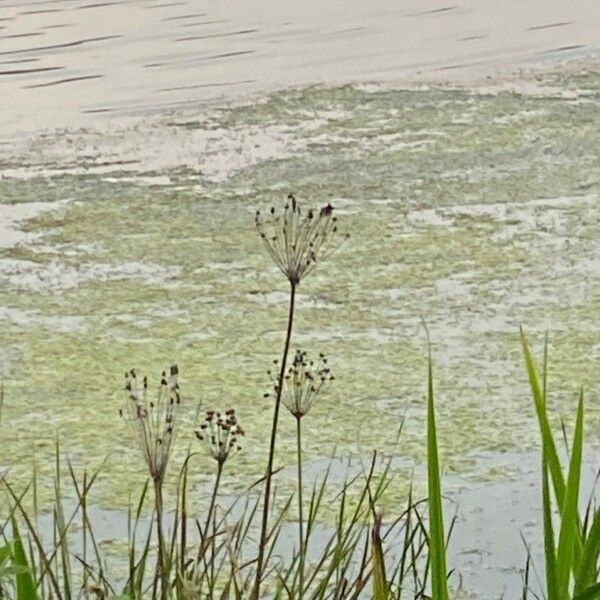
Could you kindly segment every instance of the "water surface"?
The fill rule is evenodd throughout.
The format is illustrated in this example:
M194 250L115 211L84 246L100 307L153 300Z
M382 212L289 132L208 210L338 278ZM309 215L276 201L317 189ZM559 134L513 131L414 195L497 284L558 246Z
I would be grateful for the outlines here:
M38 26L91 22L82 16L87 11L134 11L149 39L181 44L180 62L155 71L168 74L163 110L154 93L141 94L153 79L109 84L103 67L111 55L128 78L152 45L126 20L99 20L93 31L98 40L57 48L57 41L40 35L12 39L2 60L65 67L66 60L91 61L97 56L99 68L2 75L0 84L23 90L11 97L0 150L0 371L7 385L1 425L0 464L24 484L35 461L43 482L49 482L56 436L77 468L94 467L108 454L111 468L98 482L95 499L105 510L124 510L131 491L144 479L133 439L118 418L123 371L135 365L152 376L171 363L179 363L190 428L181 435L177 461L190 443L196 405L236 406L248 433L244 450L225 479L225 492L237 492L262 474L271 405L263 397L270 381L265 372L279 353L286 319L286 283L269 260L253 227L255 209L280 202L292 191L315 206L331 201L352 240L301 285L294 346L328 354L337 380L306 420L307 463L315 478L334 453L340 474L350 457L355 469L376 448L394 461L394 482L385 500L386 515L393 515L414 478L417 493L424 493L426 346L420 318L427 319L433 340L442 456L450 498L458 501L459 519L452 563L479 597L514 596L520 584L520 530L533 543L538 535L537 430L518 339L518 325L525 325L538 352L547 330L550 340L550 406L557 426L562 418L570 429L579 383L587 392L587 436L592 449L599 445L598 361L600 71L594 63L513 81L513 86L457 87L425 84L402 89L376 84L302 86L250 97L196 104L195 81L182 80L199 65L183 47L194 40L175 42L175 28L202 44L217 44L195 19L218 19L217 4L207 5L206 17L187 6L154 7L152 2L80 7L79 2L5 5L18 24L39 18ZM223 38L215 52L245 52L264 32L246 21L218 29ZM208 459L199 457L194 464L194 503L202 508L212 473ZM279 465L293 463L292 419L284 419ZM540 20L522 23L529 39L550 29L569 31L560 21ZM120 106L123 119L81 117L89 110L111 110ZM455 9L402 18L450 20ZM14 138L16 130L38 127L36 101L45 130ZM220 58L239 74L247 57ZM283 470L278 485L292 490L293 470ZM506 517L502 543L489 534ZM593 450L585 470L590 481L597 462ZM155 49L167 61L177 60L162 48ZM356 31L330 38L355 40Z

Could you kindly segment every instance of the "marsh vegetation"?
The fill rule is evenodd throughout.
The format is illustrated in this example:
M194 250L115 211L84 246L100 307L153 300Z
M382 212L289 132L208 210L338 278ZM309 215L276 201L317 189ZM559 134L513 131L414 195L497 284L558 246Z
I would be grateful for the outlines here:
M244 420L225 395L222 407L200 407L190 401L175 364L160 374L157 387L134 367L125 372L124 403L119 412L124 424L115 415L113 435L127 436L147 477L128 510L126 548L118 556L120 567L112 573L99 545L90 513L93 486L102 470L110 472L110 464L80 474L56 443L53 500L40 511L37 474L25 487L12 483L8 474L1 477L5 497L0 554L0 596L20 600L88 598L153 599L219 598L340 599L459 598L468 593L461 585L460 564L448 565L447 548L455 520L445 512L433 372L430 341L423 349L426 357L425 383L427 494L420 498L410 489L402 505L382 502L393 476L389 461L378 461L378 447L360 472L336 485L326 468L319 480L307 487L303 476L304 422L313 418L312 405L321 402L336 423L337 408L328 404L327 389L337 384L328 358L317 349L296 347L294 333L296 299L306 277L319 268L333 278L337 268L332 256L340 244L347 252L351 243L331 203L316 209L304 206L291 194L282 206L256 212L255 225L268 253L288 285L288 314L279 358L266 370L272 385L262 396L271 411L271 425L263 476L234 498L221 494L222 477L237 477L237 454L244 451ZM545 596L549 600L591 600L599 596L600 512L592 498L586 504L581 491L581 473L584 460L584 392L580 392L572 434L564 423L559 436L553 430L548 410L547 343L541 369L537 367L525 334L521 331L521 343L541 440L539 480L543 526L544 562L536 565L528 555L523 569L522 598ZM292 493L279 495L275 483L280 469L276 463L282 406L294 424L296 483ZM204 457L203 467L213 479L212 492L200 500L201 509L191 508L189 483L193 460L200 452ZM401 436L403 423L383 414L371 425L382 439ZM291 524L297 533L294 541L281 541L285 524ZM197 426L186 433L185 412L192 414ZM323 514L334 515L332 528L322 530ZM182 460L174 459L176 444L186 445ZM39 525L42 513L49 510L51 527ZM146 526L142 522L147 510L152 515ZM323 504L332 485L335 493Z

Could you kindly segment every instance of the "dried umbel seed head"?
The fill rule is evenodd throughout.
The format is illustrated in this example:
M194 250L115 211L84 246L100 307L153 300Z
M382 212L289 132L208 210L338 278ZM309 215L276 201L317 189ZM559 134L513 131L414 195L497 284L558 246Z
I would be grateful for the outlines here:
M197 439L202 443L208 454L214 458L220 467L232 456L241 450L240 440L245 434L244 430L238 420L234 409L228 409L223 413L213 410L207 411L204 421L195 432Z
M317 359L309 359L305 351L297 350L291 365L287 370L284 376L282 395L282 401L295 418L300 419L308 413L317 397L323 390L325 385L334 379L328 364L328 358L320 353ZM277 394L278 389L277 382L270 371L269 373L273 381L273 393L266 393L265 398Z
M177 431L179 415L182 403L178 381L178 369L176 364L169 369L169 375L163 370L157 392L150 397L148 390L148 380L146 376L140 380L135 369L125 372L125 381L126 403L125 407L119 410L119 414L128 421L135 432L137 441L153 481L163 481L168 465Z
M293 285L296 285L321 262L336 249L340 235L333 206L327 204L319 210L309 209L303 212L295 197L290 194L281 213L273 207L265 214L260 211L256 212L255 222L258 231L269 253L279 268Z

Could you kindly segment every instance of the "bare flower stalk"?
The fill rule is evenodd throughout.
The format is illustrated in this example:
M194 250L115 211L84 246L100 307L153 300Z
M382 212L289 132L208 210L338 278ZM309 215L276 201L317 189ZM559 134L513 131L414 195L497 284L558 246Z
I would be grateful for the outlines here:
M314 402L326 384L334 378L328 365L328 359L321 353L318 361L308 360L305 351L297 350L294 359L285 376L285 389L282 399L284 404L295 419L296 423L297 476L298 484L298 511L299 533L299 584L298 599L302 600L305 589L305 565L306 551L304 533L303 498L302 442L302 419L310 410Z
M264 565L264 554L267 541L267 534L269 518L269 509L274 458L280 406L282 385L290 344L294 317L296 285L295 283L290 282L290 296L287 329L278 380L273 417L266 474L260 537L258 551L256 574L254 588L251 597L254 600L260 599L260 586L262 582L262 576Z
M297 461L298 502L299 541L299 584L298 599L302 600L304 592L305 568L304 526L303 507L303 487L302 450L301 417L295 417L296 423L296 439Z
M167 566L164 556L165 548L165 539L163 525L163 486L174 443L176 437L181 401L177 380L179 368L175 365L170 368L170 374L162 373L158 392L153 400L148 398L148 379L144 376L141 386L135 368L125 374L126 408L120 411L121 416L129 421L137 436L138 443L153 483L157 532L158 554L157 559L158 565L156 577L154 581L152 597L156 598L160 582L160 598L164 600L169 594Z
M288 318L285 338L275 392L275 400L265 481L265 488L255 581L251 595L252 600L258 600L265 566L265 549L267 544L270 501L274 459L280 407L294 320L295 304L297 287L303 278L315 269L318 264L335 250L336 245L334 241L338 232L337 217L333 215L334 209L329 203L318 211L310 209L303 213L299 204L294 196L290 194L280 215L273 206L265 216L258 210L255 219L256 226L268 252L277 266L286 277L290 285Z
M215 507L219 487L224 466L227 461L242 449L238 439L246 434L237 418L234 409L228 409L223 415L217 411L207 411L205 420L195 432L196 438L204 445L206 452L217 462L217 470L213 490L205 523L204 529L200 531L201 537L197 559L198 563L202 557L208 541L208 534Z

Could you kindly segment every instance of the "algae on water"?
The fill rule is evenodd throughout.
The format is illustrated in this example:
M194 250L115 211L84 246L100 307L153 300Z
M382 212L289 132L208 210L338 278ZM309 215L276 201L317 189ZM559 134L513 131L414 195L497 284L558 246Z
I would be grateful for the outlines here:
M237 457L236 476L223 482L230 490L241 489L262 475L271 405L262 396L271 383L266 372L278 352L286 316L285 283L266 257L253 225L254 210L280 201L291 191L315 204L332 202L352 237L327 266L301 285L294 346L328 354L337 379L304 422L309 461L329 455L365 457L374 447L397 458L398 476L389 494L392 503L405 492L411 466L424 462L424 408L425 340L420 325L422 315L431 328L437 372L441 453L449 471L465 471L477 455L536 444L535 429L516 331L520 323L536 334L550 329L553 412L572 414L573 381L589 386L589 441L599 442L594 374L600 355L596 337L599 312L600 174L599 73L585 75L549 75L547 92L529 96L512 92L489 94L442 88L406 90L313 87L274 94L257 103L196 115L148 119L157 140L185 140L193 150L195 136L218 131L221 146L244 157L218 174L208 157L197 156L198 169L184 163L149 172L141 165L106 165L101 153L78 165L76 156L49 153L48 165L22 158L0 182L0 200L5 203L69 200L23 225L34 236L24 245L0 250L0 368L6 387L1 431L0 466L10 466L10 477L25 483L35 460L41 477L50 477L56 435L75 465L97 465L108 453L111 469L97 484L96 497L108 505L126 506L129 490L143 479L135 449L117 416L124 370L135 366L150 374L178 362L190 433L180 437L179 458L191 440L196 405L234 405L247 428L247 444ZM283 418L281 465L293 457L292 422ZM43 143L51 146L95 135L75 130ZM210 464L199 459L193 470L199 486L210 480ZM407 417L399 444L394 435L403 416ZM556 87L578 89L576 95L555 94Z

